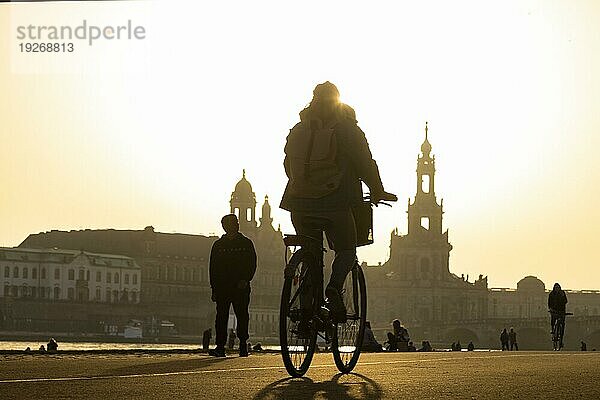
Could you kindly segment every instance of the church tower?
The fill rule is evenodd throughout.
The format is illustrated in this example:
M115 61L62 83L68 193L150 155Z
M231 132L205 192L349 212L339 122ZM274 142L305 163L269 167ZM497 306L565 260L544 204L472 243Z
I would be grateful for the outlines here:
M399 234L396 228L391 234L389 260L380 268L370 268L369 284L380 296L368 301L370 310L378 310L370 313L372 321L379 319L386 321L398 317L431 332L430 321L461 321L469 319L486 319L488 303L487 279L480 275L479 279L472 283L450 272L449 265L449 258L452 247L448 240L448 230L442 231L443 201L437 202L435 190L435 157L431 154L432 148L428 138L428 123L425 127L425 138L421 146L421 151L417 159L417 186L414 200L408 199L408 234Z
M240 226L240 231L243 233L252 233L256 230L257 224L255 217L256 197L251 185L246 177L244 168L242 177L237 183L234 191L231 195L230 206L230 212L238 217Z
M413 203L408 205L408 233L411 235L433 238L442 234L442 205L438 205L435 193L435 157L430 155L432 147L428 139L428 125L426 121L425 132L425 139L421 146L421 154L418 158L417 163L417 188L415 198Z
M271 207L268 201L268 195L265 195L265 198L264 203L262 207L262 212L261 217L259 220L260 222L259 229L268 229L273 230L273 226L272 225L273 219L271 216Z
M396 231L392 233L390 247L390 262L396 272L396 278L405 281L420 282L419 285L429 286L450 279L451 274L449 270L449 254L452 247L448 241L448 231L442 232L442 224L443 206L437 202L435 191L435 157L431 155L432 147L428 139L428 125L426 122L425 131L425 139L421 146L421 152L417 160L417 186L414 201L408 200L408 235L398 235Z

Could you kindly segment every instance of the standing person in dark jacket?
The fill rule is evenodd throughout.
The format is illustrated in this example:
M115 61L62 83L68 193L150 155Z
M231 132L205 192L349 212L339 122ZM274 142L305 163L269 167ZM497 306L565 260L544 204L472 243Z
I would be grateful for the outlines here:
M233 214L228 214L223 217L221 221L225 234L213 244L211 251L209 269L212 292L212 299L216 304L216 348L209 351L210 356L225 357L225 346L227 339L227 325L230 307L232 304L237 320L237 336L240 342L239 354L242 358L248 356L247 344L249 316L248 311L250 296L250 283L256 271L257 259L255 249L252 241L239 232L239 223L237 217Z
M335 253L330 280L325 292L333 319L342 322L346 317L346 311L340 294L346 277L356 259L357 236L354 216L352 210L353 206L361 204L363 200L361 180L369 187L371 201L397 201L396 196L384 190L377 165L373 159L364 132L358 127L354 110L339 101L339 92L335 85L327 81L315 87L311 104L300 112L300 122L290 130L285 148L284 169L289 180L279 206L291 212L291 219L297 234L311 237L321 241L325 231L330 246Z
M560 318L565 319L566 305L568 301L566 294L561 288L560 283L554 283L553 290L549 293L548 300L548 307L551 314L551 333L553 333L554 328L556 320Z
M513 328L512 327L510 328L509 337L510 351L513 351L513 347L515 351L518 351L517 335Z
M509 348L509 335L506 328L505 327L501 333L500 338L500 339L502 347L502 351L507 350L508 352Z

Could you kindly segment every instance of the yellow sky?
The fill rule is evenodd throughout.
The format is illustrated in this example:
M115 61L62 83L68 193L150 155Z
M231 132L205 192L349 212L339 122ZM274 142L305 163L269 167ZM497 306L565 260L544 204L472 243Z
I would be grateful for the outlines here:
M295 123L315 84L329 79L340 88L342 100L353 106L379 165L386 188L401 198L393 209L376 209L375 244L358 252L369 264L387 259L390 232L396 227L406 233L406 201L416 190L415 166L426 120L430 124L430 139L437 162L436 193L444 202L444 226L450 230L452 272L488 276L491 286L514 286L523 275L537 275L549 285L558 280L566 288L600 288L600 240L594 230L600 221L600 173L596 156L599 146L600 110L600 3L595 1L415 2L307 2L303 8L280 2L246 2L204 5L185 2L148 1L142 2L0 4L0 107L0 183L0 246L18 245L28 233L56 229L102 228L141 229L148 224L163 232L220 233L219 218L227 211L230 194L244 167L259 200L269 194L275 219L287 233L292 231L288 213L276 209L285 184L281 153L288 129ZM30 24L79 25L83 19L99 25L120 25L130 20L145 27L148 36L143 41L102 41L90 46L78 43L74 54L19 54L15 26Z

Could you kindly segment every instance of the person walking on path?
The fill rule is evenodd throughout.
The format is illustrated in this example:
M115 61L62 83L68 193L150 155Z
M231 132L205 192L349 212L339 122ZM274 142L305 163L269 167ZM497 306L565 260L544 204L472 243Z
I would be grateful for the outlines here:
M513 347L515 351L518 351L517 335L513 328L512 327L510 328L509 337L510 351L513 351Z
M505 327L501 333L500 338L500 339L502 347L502 351L507 350L509 350L509 336L507 331Z
M229 311L232 304L237 320L237 336L240 342L239 354L242 358L248 356L247 341L249 337L248 333L249 315L248 310L251 290L250 283L256 271L257 258L254 246L251 240L239 232L239 222L235 214L228 214L223 217L221 221L225 234L213 244L210 255L209 267L210 283L212 290L212 299L216 304L216 348L209 351L210 356L225 357L225 345L227 341L227 325L229 317Z

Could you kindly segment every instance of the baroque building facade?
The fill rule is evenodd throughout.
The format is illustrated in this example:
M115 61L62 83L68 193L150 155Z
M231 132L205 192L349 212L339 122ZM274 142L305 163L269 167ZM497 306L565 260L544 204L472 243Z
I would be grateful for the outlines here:
M3 271L3 290L0 297L15 298L45 299L63 301L122 303L138 303L141 283L140 267L132 258L120 255L100 254L74 250L11 248L0 248L0 265Z
M390 235L390 258L381 266L367 266L366 271L367 283L370 293L377 293L377 296L370 296L368 314L373 326L381 329L388 326L393 319L398 318L406 324L427 324L451 321L487 318L488 311L488 293L487 278L480 275L478 279L472 282L451 272L449 262L452 246L449 242L448 230L443 231L443 200L438 203L435 191L435 156L431 155L432 147L428 139L428 127L426 123L425 132L425 139L421 146L421 152L417 160L417 187L414 199L408 201L408 233L402 236L396 228Z
M211 246L218 237L177 233L156 232L151 225L142 230L95 230L49 231L30 235L16 248L0 248L0 277L5 277L0 291L0 329L84 332L102 332L103 327L122 324L131 319L144 320L147 326L162 321L173 322L179 335L197 335L214 324L215 307L211 299L208 266ZM426 124L425 137L417 163L417 186L414 198L408 201L408 231L403 236L396 228L390 235L390 258L381 266L365 266L368 294L368 317L375 331L382 340L392 320L398 318L410 329L415 339L427 339L446 325L482 324L519 319L539 319L547 316L546 304L548 292L543 282L534 277L526 277L517 283L517 289L488 288L487 277L480 275L473 283L450 270L450 245L448 231L443 229L443 200L438 201L435 190L436 166ZM258 264L252 287L249 328L252 340L276 339L285 250L281 229L274 229L269 200L266 195L257 221L256 196L244 170L231 195L228 210L239 217L241 232L252 240L256 248ZM600 316L600 291L587 290L577 291L568 290L568 310L579 316ZM326 266L331 264L333 253L326 252Z
M255 246L257 255L257 271L252 283L252 292L250 306L250 322L249 329L251 335L261 337L276 336L278 331L279 309L281 291L283 283L283 269L285 261L285 250L282 233L279 227L275 230L271 213L271 207L267 196L265 196L261 211L261 217L257 223L255 215L256 196L250 183L246 178L244 169L242 176L231 195L230 206L230 212L238 216L241 232L252 240Z
M62 249L80 249L86 252L121 254L132 259L140 267L141 283L138 300L140 307L131 311L131 317L147 321L167 320L173 322L180 335L198 335L205 329L214 325L215 307L211 299L211 291L208 272L208 263L211 246L218 237L188 234L156 232L151 225L142 230L117 230L113 229L95 230L50 231L30 235L20 244L19 248L47 249L56 247ZM252 291L250 309L250 333L257 337L275 336L277 332L279 302L285 251L281 231L273 227L270 204L266 195L261 210L261 217L256 221L256 196L244 172L231 195L229 210L239 216L240 231L252 240L256 248L258 262L256 274L252 282Z
M545 318L549 316L548 311L547 302L549 291L552 289L547 290L544 282L534 276L526 276L517 283L517 288L491 288L489 294L489 314L490 318L512 319L517 318ZM576 317L595 316L600 316L600 290L569 290L565 290L568 300L567 307L567 311L572 312Z

